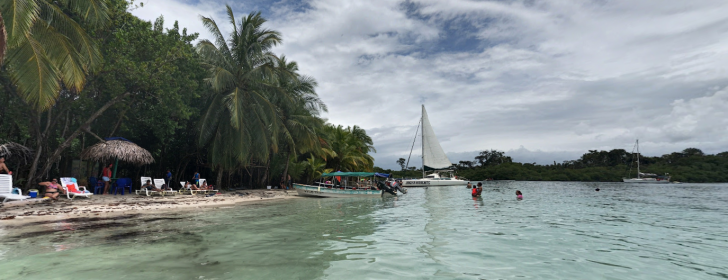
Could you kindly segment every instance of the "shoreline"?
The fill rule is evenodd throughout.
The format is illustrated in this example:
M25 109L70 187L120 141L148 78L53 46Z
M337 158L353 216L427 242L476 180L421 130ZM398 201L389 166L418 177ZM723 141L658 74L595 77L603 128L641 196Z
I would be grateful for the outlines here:
M33 203L15 203L8 205L3 205L0 209L0 226L19 226L24 224L42 222L52 222L70 219L103 217L107 218L132 214L146 214L150 211L188 211L196 209L202 209L209 210L221 207L254 202L302 198L293 190L278 190L258 189L256 190L241 190L223 193L208 197L200 195L152 196L148 197L134 194L126 195L96 195L90 198L77 198L70 200L64 197L55 202L45 201Z

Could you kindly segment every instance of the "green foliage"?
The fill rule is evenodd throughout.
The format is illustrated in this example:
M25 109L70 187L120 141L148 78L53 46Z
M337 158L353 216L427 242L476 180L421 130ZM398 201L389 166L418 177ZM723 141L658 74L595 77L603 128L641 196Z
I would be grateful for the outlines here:
M590 150L579 159L551 165L539 165L528 163L507 163L474 167L469 167L462 163L456 166L458 175L473 180L483 180L487 179L502 180L551 181L584 181L621 182L623 177L636 177L636 166L629 167L633 155L620 148L609 151ZM724 171L728 169L728 151L714 155L705 155L701 150L694 148L688 148L683 151L664 155L660 157L648 157L640 156L641 171L659 174L670 173L673 181L690 182L728 182L728 174Z
M5 0L0 3L0 11L2 11L7 35L7 62L4 67L19 95L36 110L44 111L52 107L58 99L61 91L80 92L85 86L87 75L92 73L102 64L102 57L96 41L87 32L87 26L103 27L109 22L108 0L88 0L82 1L60 0L56 1L36 0Z

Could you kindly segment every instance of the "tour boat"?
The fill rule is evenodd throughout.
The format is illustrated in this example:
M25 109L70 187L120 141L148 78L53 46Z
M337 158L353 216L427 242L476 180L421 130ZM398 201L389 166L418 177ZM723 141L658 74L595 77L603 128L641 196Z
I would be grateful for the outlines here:
M457 178L453 170L450 169L453 165L446 155L439 142L429 121L424 105L422 105L422 115L421 119L422 135L422 161L423 179L403 180L401 184L405 187L449 186L467 185L468 182ZM431 172L429 175L425 172Z
M665 184L670 183L670 177L668 172L663 176L659 176L653 173L642 173L640 170L639 154L640 156L639 147L639 142L638 138L632 151L634 156L636 150L637 161L636 159L637 166L637 178L623 178L623 182L628 183L642 183L661 184Z
M293 184L297 192L300 196L321 197L374 197L395 196L399 193L406 193L406 189L402 188L390 181L386 184L384 180L378 180L378 178L388 178L389 174L365 172L334 172L330 173L326 173L322 175L320 181L313 185L297 184Z

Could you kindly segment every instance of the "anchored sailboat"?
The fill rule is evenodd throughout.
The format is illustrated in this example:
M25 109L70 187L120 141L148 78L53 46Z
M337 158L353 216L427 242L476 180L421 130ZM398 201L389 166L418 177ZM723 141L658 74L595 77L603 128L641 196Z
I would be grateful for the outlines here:
M661 184L665 184L670 183L670 176L666 172L665 176L659 176L653 173L642 173L640 170L640 165L639 158L640 154L639 147L639 140L637 139L634 147L632 153L634 158L635 153L637 158L636 160L637 168L637 178L623 178L623 182L628 183L646 183Z
M438 140L431 125L426 111L424 105L422 105L422 116L421 120L422 134L422 161L423 179L403 180L402 183L404 187L425 186L440 186L467 185L466 181L457 179L454 175L454 171L450 169L452 165L451 161L447 157ZM431 171L431 174L427 174L426 171Z

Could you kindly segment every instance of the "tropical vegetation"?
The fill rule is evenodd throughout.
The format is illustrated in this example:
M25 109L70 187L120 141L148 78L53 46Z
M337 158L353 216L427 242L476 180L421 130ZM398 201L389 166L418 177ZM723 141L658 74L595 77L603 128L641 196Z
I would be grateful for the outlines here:
M258 11L239 17L227 6L226 28L220 28L215 18L200 17L213 40L205 40L174 23L172 28L164 29L164 20L161 16L153 23L139 19L129 12L134 4L123 0L52 1L38 0L2 0L0 27L0 58L2 62L0 78L0 139L5 143L19 144L33 150L28 162L12 156L6 158L17 183L27 189L48 178L63 176L87 177L97 175L101 163L84 162L79 159L82 150L111 136L123 137L150 151L156 160L153 164L141 166L120 162L118 177L162 176L169 169L173 174L173 181L189 180L195 171L224 188L258 188L286 181L289 175L295 181L310 181L328 170L368 171L373 169L373 142L363 129L331 124L321 117L328 107L316 94L317 80L301 73L296 62L273 52L273 48L282 43L283 36L280 32L266 28L266 21Z
M502 151L492 150L483 151L471 161L461 161L453 166L458 175L473 180L484 180L489 179L500 180L545 181L580 181L621 182L623 177L632 178L636 176L636 163L638 154L628 152L623 149L615 149L608 151L590 150L578 159L543 165L532 163L523 163L515 162ZM728 182L728 151L712 155L707 154L696 148L688 148L682 151L668 154L657 157L639 155L640 171L662 175L668 172L673 181L702 183L711 182ZM395 171L375 168L378 172L390 172L399 177L421 177L421 171L416 169Z

